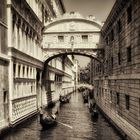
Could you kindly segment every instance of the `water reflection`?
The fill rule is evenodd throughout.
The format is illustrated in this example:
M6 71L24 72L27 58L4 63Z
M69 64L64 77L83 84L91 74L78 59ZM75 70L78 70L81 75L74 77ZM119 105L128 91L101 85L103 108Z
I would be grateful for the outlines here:
M53 108L48 111L50 111L54 112L58 111L58 115L57 118L58 122L57 126L50 129L46 131L41 131L41 127L39 123L39 118L37 117L33 118L29 121L23 125L17 128L12 130L8 135L0 139L3 140L47 140L97 140L121 140L121 138L114 130L105 120L100 114L98 120L92 120L90 113L88 109L87 104L84 104L83 101L81 94L75 93L71 95L71 98L70 103L65 104L61 105L59 103Z

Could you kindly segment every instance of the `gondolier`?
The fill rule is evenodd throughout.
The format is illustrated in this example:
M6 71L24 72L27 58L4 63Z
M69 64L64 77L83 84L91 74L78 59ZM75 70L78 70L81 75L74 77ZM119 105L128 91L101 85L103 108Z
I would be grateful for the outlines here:
M44 130L56 125L57 123L56 119L56 115L54 114L48 114L41 106L39 112L40 110L40 123L43 129Z

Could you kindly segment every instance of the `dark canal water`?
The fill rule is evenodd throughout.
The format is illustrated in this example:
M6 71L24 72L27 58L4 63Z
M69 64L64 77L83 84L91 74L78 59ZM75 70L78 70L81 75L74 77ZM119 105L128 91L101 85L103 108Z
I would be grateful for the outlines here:
M58 116L58 121L59 121L58 125L50 129L45 131L41 131L41 127L39 123L39 118L37 117L32 118L21 126L17 128L10 131L7 135L2 138L0 138L0 140L122 140L122 139L118 134L103 117L100 113L98 120L96 122L92 120L90 114L87 104L84 104L82 99L82 95L79 94L81 93L72 93L70 103L66 104L63 104L60 108L60 110Z

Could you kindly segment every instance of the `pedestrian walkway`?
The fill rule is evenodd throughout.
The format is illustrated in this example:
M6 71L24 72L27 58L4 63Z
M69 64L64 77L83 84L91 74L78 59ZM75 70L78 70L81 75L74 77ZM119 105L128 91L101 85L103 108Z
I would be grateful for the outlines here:
M16 129L3 139L4 140L121 140L120 136L116 133L113 129L105 120L100 114L98 119L97 122L92 121L88 108L88 105L83 103L82 96L80 93L72 93L70 103L64 104L60 106L60 110L58 116L58 125L55 127L51 129L45 131L41 131L41 127L37 118L35 118L20 128Z

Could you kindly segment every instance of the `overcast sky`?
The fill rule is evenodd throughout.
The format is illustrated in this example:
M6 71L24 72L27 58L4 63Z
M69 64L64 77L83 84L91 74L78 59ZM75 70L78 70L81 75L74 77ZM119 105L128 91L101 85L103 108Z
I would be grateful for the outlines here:
M70 12L73 11L78 12L85 17L89 16L87 15L92 15L98 20L102 22L104 22L106 19L113 5L116 0L63 0L66 11L66 12ZM91 59L87 59L87 56L86 58L82 56L78 56L78 61L79 59L80 66L84 67L89 61Z
M116 0L63 0L65 8L66 8L66 12L75 11L79 12L81 14L85 17L89 16L87 15L92 15L96 17L97 19L101 21L105 21L105 20L109 13L115 1Z

